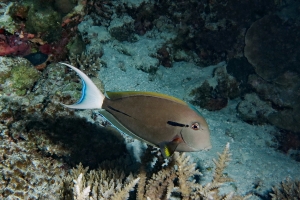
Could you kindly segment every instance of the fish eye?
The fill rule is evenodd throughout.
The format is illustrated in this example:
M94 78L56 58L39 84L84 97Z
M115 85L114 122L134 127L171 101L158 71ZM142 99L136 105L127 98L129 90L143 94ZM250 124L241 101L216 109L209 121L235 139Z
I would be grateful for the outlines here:
M200 124L198 122L194 122L193 124L192 122L191 128L194 130L199 130L200 128Z

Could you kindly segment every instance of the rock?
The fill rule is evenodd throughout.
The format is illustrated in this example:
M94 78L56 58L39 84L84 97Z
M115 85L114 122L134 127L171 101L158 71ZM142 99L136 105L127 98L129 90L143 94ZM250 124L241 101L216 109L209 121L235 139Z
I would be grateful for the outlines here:
M108 26L108 30L111 36L112 36L118 40L121 41L126 41L130 40L131 37L134 32L134 21L130 16L126 15L121 18L116 18L112 20L109 27Z
M0 83L2 88L3 86L3 91L0 90L0 95L1 93L10 94L15 94L21 96L25 95L28 90L34 86L34 84L38 79L40 75L39 71L34 68L29 61L23 58L11 58L1 57L0 62L5 63L4 65L0 71Z
M86 46L81 37L77 36L76 36L68 43L67 48L68 50L70 55L79 55L83 52L85 51L86 47Z
M66 14L72 11L72 9L77 5L74 2L76 1L68 0L55 0L55 4L54 2L55 8L56 10L64 14Z
M255 93L250 93L252 94L246 94L244 100L240 102L237 106L237 111L240 118L245 121L249 123L262 124L268 122L268 116L275 111L272 107L271 103L266 102L261 100Z
M299 121L300 105L300 70L299 66L300 58L300 42L299 38L300 32L300 27L296 24L292 18L288 18L282 19L276 15L268 15L253 23L246 33L245 41L246 45L244 51L245 56L253 66L257 75L253 74L249 76L248 81L260 98L265 101L272 102L272 106L276 111L267 116L267 121L276 126L282 129L290 131L299 132L300 128Z
M27 19L26 22L26 29L27 31L35 34L40 33L42 33L42 39L46 40L49 42L54 41L58 38L59 38L61 31L61 17L59 13L55 11L50 7L49 7L42 9L38 9L34 7L31 7L28 13Z
M13 3L9 3L4 9L0 9L0 27L6 30L10 33L13 34L17 29L17 25L14 21L12 17L8 14L10 8L12 7Z
M225 66L222 66L215 69L213 78L205 80L200 87L194 89L190 94L194 96L194 100L191 103L195 105L198 105L203 108L210 110L219 110L227 106L228 99L233 99L239 96L240 92L239 89L239 84L234 77L230 76L227 72Z
M295 132L300 132L300 127L299 123L300 119L300 107L298 104L297 107L292 109L286 109L281 111L275 112L271 114L268 117L269 122L274 125L282 129Z
M299 63L300 61L300 42L299 38L300 32L300 27L289 21L284 21L280 19L277 15L268 15L253 23L246 33L245 40L246 45L244 51L245 56L248 60L254 67L257 74L267 81L273 81L286 71L290 71L300 73Z
M159 63L159 61L155 58L149 56L147 57L143 57L136 55L137 56L133 56L134 62L134 66L135 68L143 71L150 74L155 74L158 69Z
M242 58L234 58L228 61L228 63L226 67L227 73L234 77L240 82L247 83L249 74L254 74L255 72L253 66L249 63L245 57L240 57Z
M265 81L260 77L256 75L250 75L248 83L251 85L261 99L266 101L271 102L273 107L276 111L268 116L267 117L268 122L278 127L286 130L299 132L300 130L299 119L300 121L300 108L299 103L300 95L298 91L300 91L300 83L298 74L289 72L286 72L277 78L277 83L273 83Z

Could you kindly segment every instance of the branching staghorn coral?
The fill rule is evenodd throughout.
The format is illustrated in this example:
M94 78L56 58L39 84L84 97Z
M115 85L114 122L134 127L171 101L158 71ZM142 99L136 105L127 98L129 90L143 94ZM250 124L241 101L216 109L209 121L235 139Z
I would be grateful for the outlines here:
M152 173L151 177L147 177L146 168L146 158L149 158L149 150L143 157L139 176L140 180L137 191L137 200L169 199L173 193L179 193L182 199L188 200L191 199L205 200L210 199L214 199L218 200L229 199L238 200L247 199L250 195L245 197L234 195L233 192L225 195L219 195L219 189L222 184L226 182L232 182L232 179L224 175L223 171L227 166L228 161L230 161L229 144L227 144L222 154L219 154L218 160L214 160L216 167L212 181L204 186L198 183L196 183L194 177L197 176L202 175L196 168L196 163L190 164L190 157L185 155L185 153L180 153L176 152L166 165L162 169L155 173Z
M136 178L131 174L126 177L124 172L117 170L105 170L100 168L97 170L92 170L88 172L88 167L84 169L81 163L77 167L77 169L74 168L69 176L66 177L64 181L65 188L64 193L60 196L64 196L64 199L85 200L105 200L116 199L120 200L124 199L128 199L129 193L134 187L136 185L140 178ZM72 195L69 189L70 187L73 190Z
M142 162L138 178L131 174L126 177L124 172L116 169L112 170L105 170L101 167L97 170L92 170L88 172L88 168L83 168L82 164L79 164L76 169L72 170L70 175L65 178L64 183L64 189L61 195L65 199L83 200L110 199L129 199L129 194L138 182L136 190L136 200L143 200L170 199L172 197L180 197L185 200L234 200L242 200L247 199L250 195L244 197L236 195L232 192L224 195L219 195L219 189L224 183L234 181L230 178L225 176L223 172L227 165L230 159L229 144L227 144L223 152L219 156L218 160L213 160L216 166L213 178L211 182L203 186L195 181L195 176L203 175L196 168L196 164L190 162L190 157L183 153L176 152L173 157L168 160L163 160L162 157L154 147L148 147L145 153L141 159Z
M73 189L74 199L77 200L88 199L90 191L90 186L88 186L84 189L83 190L82 178L83 174L81 173L76 181L75 179L74 182L75 184Z
M287 181L282 182L280 186L278 187L274 187L272 188L273 192L269 194L272 196L272 200L290 200L295 199L295 200L300 198L300 181L292 181L289 179L285 180Z
M99 58L103 55L99 55L94 53L92 53L83 52L79 55L70 54L69 59L72 65L80 69L86 73L87 75L96 77L98 76L96 72L99 71L101 66L102 66L102 62Z
M101 67L106 65L100 58L102 55L96 53L90 52L91 53L86 52L82 52L80 55L76 55L72 54L69 56L70 64L81 70L90 77L99 89L103 92L104 92L104 86L102 82L98 77L99 74L98 73Z
M174 156L175 162L177 166L176 175L178 176L179 182L179 186L182 198L185 200L189 199L191 194L192 193L195 186L196 186L195 181L190 181L190 178L195 176L196 175L202 175L199 171L195 169L195 163L191 164L189 164L190 160L189 161L190 157L189 156L185 156L185 155L183 152L180 156L177 152Z

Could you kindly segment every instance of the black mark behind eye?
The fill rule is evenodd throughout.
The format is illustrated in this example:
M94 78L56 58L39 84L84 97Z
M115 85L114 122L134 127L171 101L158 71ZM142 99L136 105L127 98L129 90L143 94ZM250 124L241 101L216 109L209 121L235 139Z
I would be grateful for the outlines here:
M187 125L176 122L171 121L167 121L167 125L168 124L172 126L185 127L189 126Z

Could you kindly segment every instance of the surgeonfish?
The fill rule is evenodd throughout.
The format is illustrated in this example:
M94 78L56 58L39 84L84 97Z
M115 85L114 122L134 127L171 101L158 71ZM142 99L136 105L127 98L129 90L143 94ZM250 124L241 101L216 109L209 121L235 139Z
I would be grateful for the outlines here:
M66 63L60 63L71 68L78 74L82 81L83 86L82 91L82 95L79 101L72 105L63 105L69 108L76 109L99 109L102 116L107 120L118 130L146 143L160 148L162 155L166 158L170 157L176 151L184 152L206 150L211 148L210 133L208 125L206 121L194 107L183 101L174 97L163 94L152 92L127 91L123 92L110 92L106 91L106 96L100 92L100 91L88 76L78 69Z

